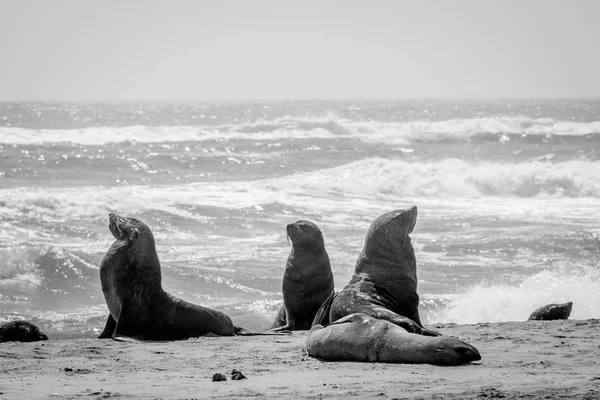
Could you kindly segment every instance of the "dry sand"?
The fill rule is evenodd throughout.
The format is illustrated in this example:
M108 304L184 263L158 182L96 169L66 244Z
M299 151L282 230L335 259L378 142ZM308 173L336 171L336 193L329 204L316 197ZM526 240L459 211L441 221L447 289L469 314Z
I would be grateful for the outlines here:
M0 343L0 398L15 399L36 398L123 399L174 398L230 399L234 398L321 399L353 398L400 399L556 399L600 399L600 320L538 321L468 325L433 325L444 335L459 337L476 346L482 355L480 362L457 367L441 367L429 365L381 364L342 362L324 362L307 356L305 348L306 332L280 337L208 337L169 343L139 343L92 339L58 340L30 343ZM230 375L233 368L241 370L248 379L232 381ZM227 382L211 382L212 375L219 372L228 376Z

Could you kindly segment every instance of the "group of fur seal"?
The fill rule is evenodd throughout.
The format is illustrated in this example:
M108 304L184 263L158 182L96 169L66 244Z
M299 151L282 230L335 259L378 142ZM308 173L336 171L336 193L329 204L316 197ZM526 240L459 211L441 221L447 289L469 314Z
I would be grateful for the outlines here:
M327 360L372 361L403 363L428 363L442 365L458 365L482 359L476 348L457 338L443 337L438 333L425 328L421 322L418 311L419 297L417 293L416 259L410 236L416 223L417 206L409 208L388 212L374 220L367 232L363 249L358 258L353 276L348 284L337 294L332 294L319 310L307 339L307 350L310 355Z
M418 306L416 259L410 236L416 224L417 206L388 212L374 220L368 231L351 280L337 295L334 291L333 275L322 232L313 222L301 220L287 225L287 236L293 242L282 281L283 303L269 332L253 332L234 326L230 318L222 312L183 301L162 289L161 269L152 232L147 225L136 219L109 214L109 230L116 239L100 262L100 277L102 289L109 312L105 327L99 338L127 338L156 341L185 339L210 334L222 336L269 334L310 329L307 340L307 351L311 356L326 360L333 360L458 365L482 359L476 348L457 338L445 337L424 327L419 317ZM48 337L33 325L23 320L0 326L0 340L44 340ZM572 303L561 305L550 305L535 312L530 319L541 319L545 315L559 315L568 318Z
M381 216L372 223L367 233L364 247L358 259L353 277L339 294L335 295L330 262L325 247L322 233L315 224L307 221L298 221L287 226L287 233L292 242L292 249L288 258L282 282L283 304L271 327L273 331L311 329L307 339L307 350L309 355L325 360L370 361L405 363L428 363L446 365L457 365L481 359L480 355L474 347L458 339L442 337L437 333L423 327L418 312L419 297L417 293L416 259L409 235L416 224L417 206L408 209L392 211Z
M300 220L287 226L287 236L293 242L283 277L283 304L271 327L270 332L311 329L306 343L309 355L327 360L379 361L390 362L421 362L449 365L456 365L480 359L480 355L474 347L458 339L444 337L423 327L418 312L416 261L409 234L416 224L417 207L385 213L373 222L367 234L364 248L358 259L354 276L348 285L336 297L330 263L321 230L312 222ZM232 336L237 333L229 317L221 312L186 302L171 295L162 288L160 264L153 235L149 227L139 220L109 214L109 230L116 239L103 258L100 267L102 290L110 313L100 338L131 338L139 340L177 340L209 334Z

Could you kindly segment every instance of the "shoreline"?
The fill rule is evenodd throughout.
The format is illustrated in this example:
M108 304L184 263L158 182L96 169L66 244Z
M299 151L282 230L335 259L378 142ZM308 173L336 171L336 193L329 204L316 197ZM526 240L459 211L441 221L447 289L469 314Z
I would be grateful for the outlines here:
M440 399L524 398L531 399L546 398L593 399L600 398L600 319L482 323L473 325L433 324L429 326L446 336L455 336L475 346L481 354L482 361L455 367L443 367L424 364L395 364L321 361L308 356L305 347L307 332L303 331L284 336L224 337L204 337L172 342L120 342L96 339L60 339L28 343L8 342L0 344L0 399L39 399L176 398L228 399L233 398L315 398ZM232 369L240 370L248 379L231 381ZM214 373L222 373L228 378L227 382L211 382Z

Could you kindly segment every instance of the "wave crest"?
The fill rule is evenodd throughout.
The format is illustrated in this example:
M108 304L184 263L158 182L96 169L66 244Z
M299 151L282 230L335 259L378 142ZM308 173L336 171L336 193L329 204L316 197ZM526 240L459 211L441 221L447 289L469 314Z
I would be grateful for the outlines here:
M151 126L95 127L71 129L34 129L11 127L0 127L0 143L18 145L67 142L84 145L99 145L129 141L143 143L159 143L216 140L270 140L324 138L351 138L367 142L396 143L404 144L419 141L467 140L484 135L502 135L507 134L561 136L581 136L600 133L600 121L588 122L577 122L558 120L547 118L532 118L524 116L506 116L454 119L438 121L419 120L399 122L363 121L352 121L329 114L321 117L287 117L234 124L193 126Z
M342 205L352 212L361 207L374 206L373 200L396 202L400 199L417 198L444 201L448 199L494 199L506 202L510 198L600 198L600 162L572 161L557 163L537 161L513 164L481 162L475 163L454 159L445 159L438 162L410 162L394 159L369 158L333 168L274 178L251 181L207 182L168 186L137 186L68 188L44 189L18 188L0 190L0 221L10 222L16 219L30 218L50 224L62 221L67 214L93 224L101 220L110 212L138 215L145 210L156 210L185 218L206 220L206 216L195 213L188 205L223 207L234 209L276 203L300 209L339 210ZM13 239L8 230L0 234L0 241L10 243Z
M593 197L600 196L600 164L595 162L581 161L570 161L559 163L553 163L536 161L515 164L483 162L476 163L455 159L445 159L438 162L409 162L376 158L370 158L327 170L295 176L294 181L305 188L325 193L336 193L350 195L374 195L378 197L401 196L450 196L457 197L506 196L529 197L539 196L576 197Z

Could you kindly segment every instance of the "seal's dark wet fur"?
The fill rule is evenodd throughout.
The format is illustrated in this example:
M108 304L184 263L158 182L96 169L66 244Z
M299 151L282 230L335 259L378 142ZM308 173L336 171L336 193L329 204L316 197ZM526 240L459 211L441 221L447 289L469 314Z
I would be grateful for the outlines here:
M32 323L27 321L12 321L0 326L0 342L16 341L21 342L27 342L48 340L48 336L40 330L41 329Z
M322 232L315 224L309 221L299 220L287 226L287 235L293 244L285 268L282 285L283 298L284 302L270 328L278 330L306 330L310 328L317 312L322 304L333 292L334 284L329 257L326 251Z
M145 340L175 340L199 336L211 333L224 336L234 336L234 327L229 317L221 312L186 302L171 295L163 290L161 280L161 269L155 246L154 238L150 229L142 222L133 218L124 218L114 214L109 214L109 228L116 240L107 252L101 262L100 273L102 288L110 313L104 330L99 338L115 338L121 336Z
M353 276L350 281L337 296L331 296L323 305L313 323L323 325L354 313L363 313L379 319L384 319L400 326L409 332L434 336L438 334L423 327L418 312L419 297L417 291L416 259L410 236L416 223L417 206L406 209L396 210L384 214L373 221L366 235L364 247L358 258Z

